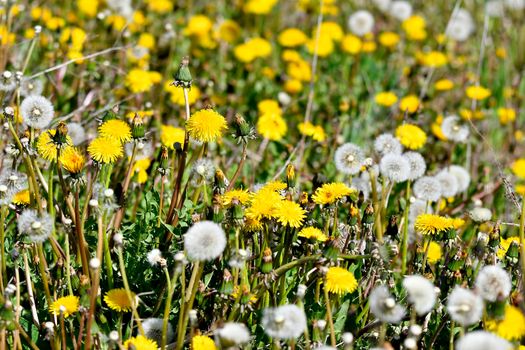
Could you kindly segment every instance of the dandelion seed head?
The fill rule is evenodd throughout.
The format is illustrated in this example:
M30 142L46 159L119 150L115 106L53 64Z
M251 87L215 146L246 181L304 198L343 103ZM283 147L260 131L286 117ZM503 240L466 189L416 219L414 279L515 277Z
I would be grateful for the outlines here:
M154 341L159 345L162 343L163 318L148 318L142 321L142 325L144 332L145 337ZM168 321L166 335L167 343L170 343L174 338L174 333L172 325Z
M406 290L408 294L408 298L409 302L413 305L418 315L424 315L431 311L435 304L436 300L436 296L433 283L427 279L421 276L417 275L413 275L403 278L403 286Z
M454 177L455 175L458 186L458 192L463 192L467 190L470 184L471 178L469 173L464 167L457 165L452 165L446 168Z
M483 222L490 221L492 217L492 213L490 209L482 207L476 207L469 211L469 215L473 221L481 223Z
M495 265L491 265L487 266L484 266L479 272L475 282L476 289L483 298L484 299L490 302L500 301L506 299L509 295L512 288L512 283L509 275L502 267Z
M444 136L449 140L460 143L464 143L467 139L470 133L467 125L461 123L459 117L455 116L448 116L443 119L441 126L441 130Z
M407 152L402 155L408 160L410 166L410 170L408 178L410 180L415 180L421 177L425 173L426 169L426 163L423 157L420 153L414 152Z
M474 31L475 29L475 25L473 20L469 12L464 9L459 9L454 13L449 22L445 32L445 35L453 40L460 42L467 40Z
M405 308L395 302L387 287L383 285L380 285L373 289L369 297L370 306L370 310L375 317L384 322L396 324L400 322L403 318L405 314Z
M261 323L264 330L270 337L281 339L295 339L302 335L306 327L306 316L303 310L297 306L292 304L285 305L274 308L268 308L264 310Z
M392 1L390 5L389 10L390 15L397 19L401 21L403 21L407 19L412 15L412 10L413 12L412 5L407 1L403 1L399 0L397 1Z
M160 262L162 258L162 254L160 250L158 249L153 249L147 253L147 259L150 265L153 266L157 266Z
M20 112L25 123L27 125L36 129L42 129L48 126L54 116L54 108L50 101L46 98L42 96L36 95L32 95L25 98L22 102L20 106Z
M390 153L382 157L380 163L380 171L383 176L387 178L391 181L395 183L406 181L408 179L410 172L410 163L404 156Z
M383 155L390 153L401 154L403 148L401 144L398 139L393 136L393 134L385 133L380 135L375 139L374 144L374 149L378 154Z
M184 245L187 255L190 260L203 261L213 260L221 255L226 246L226 237L222 228L216 223L209 221L201 221L196 223L188 230L184 236Z
M456 343L455 350L494 350L499 349L504 350L508 350L512 349L512 344L505 340L499 337L492 333L485 331L480 330L474 331L468 333L459 339Z
M418 179L414 184L413 191L414 189L414 195L418 198L425 201L435 202L439 200L442 194L442 187L441 183L435 177L425 176Z
M373 29L375 22L374 18L371 13L365 10L360 10L355 12L349 17L348 22L348 27L352 33L358 36L363 36L368 33L370 33Z
M72 122L67 124L68 132L68 136L71 137L71 138L73 145L77 146L81 144L86 141L87 137L86 138L86 133L84 128L81 124L76 122Z
M45 241L50 235L52 231L53 227L53 220L49 214L44 212L45 213L39 214L36 210L30 209L25 209L20 215L17 223L19 232L26 235L31 242L35 242L40 243Z
M29 79L23 79L21 83L20 90L20 92L21 96L25 97L35 95L41 95L43 91L43 84L41 80L36 80L38 79L33 80Z
M235 346L239 346L245 344L249 342L251 338L250 332L244 324L235 322L227 322L220 328L216 332L220 340L221 345L225 348L229 348Z
M453 175L447 170L443 168L439 173L435 175L435 179L439 181L441 185L441 195L446 198L455 196L458 191L458 185L457 178Z
M350 143L346 143L341 146L336 150L334 158L335 163L337 170L344 174L352 175L356 174L360 171L365 159L364 153L360 147L354 144Z
M456 286L448 296L447 310L452 320L463 326L469 326L480 321L483 311L483 300L480 296L469 290L460 286Z

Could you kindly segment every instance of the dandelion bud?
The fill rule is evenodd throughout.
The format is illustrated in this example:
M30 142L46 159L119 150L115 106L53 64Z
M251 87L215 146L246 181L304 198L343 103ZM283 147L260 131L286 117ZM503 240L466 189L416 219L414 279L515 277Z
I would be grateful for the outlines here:
M189 88L191 88L192 81L192 77L188 65L189 67L189 59L188 57L184 57L181 62L174 76L174 80L173 84L178 87Z
M266 248L263 253L262 264L261 268L261 272L266 274L272 271L273 267L273 265L272 260L273 262L272 256L272 252L270 248Z
M225 268L223 275L223 281L220 290L221 293L225 295L230 295L234 292L233 278L229 270Z
M168 168L168 157L169 159L168 149L164 146L162 146L160 154L160 162L158 170L160 174L164 176L167 174Z
M507 251L506 256L507 261L512 265L514 265L518 263L519 250L518 243L514 241L512 241Z
M295 187L296 177L295 171L295 167L291 164L288 164L287 168L286 169L286 179L288 188L292 188Z
M241 300L240 300L242 304L248 304L251 298L251 295L250 290L248 285L245 284L241 286L242 291Z
M234 118L234 130L233 137L238 139L238 143L242 143L246 144L249 139L255 139L255 129L246 121L242 115L236 114Z
M221 169L217 169L215 170L214 183L214 192L217 193L223 194L225 190L227 187L227 182L226 178L224 174Z
M142 120L138 115L136 113L132 123L132 137L135 139L140 139L144 138L145 134L145 130L144 125Z

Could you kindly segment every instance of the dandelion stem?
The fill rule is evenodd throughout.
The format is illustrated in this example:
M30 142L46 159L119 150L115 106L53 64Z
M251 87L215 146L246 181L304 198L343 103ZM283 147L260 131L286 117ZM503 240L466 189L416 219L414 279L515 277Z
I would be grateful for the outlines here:
M521 268L522 286L522 290L525 290L525 194L522 198L522 200L520 220L519 235L520 245L520 250L521 250L520 254Z
M122 276L123 282L132 310L133 315L137 324L137 326L141 335L144 335L144 332L140 318L137 312L136 305L135 301L132 295L126 274L125 265L123 257L123 251L122 247L118 247L117 252L119 263L120 271Z
M331 344L334 348L336 346L336 342L335 331L332 314L331 305L328 290L326 287L323 287L326 306L326 310L328 325L329 323L330 333Z
M406 194L406 201L404 213L403 223L403 227L402 250L402 259L401 276L405 275L407 266L408 243L408 215L410 207L410 181L407 181Z

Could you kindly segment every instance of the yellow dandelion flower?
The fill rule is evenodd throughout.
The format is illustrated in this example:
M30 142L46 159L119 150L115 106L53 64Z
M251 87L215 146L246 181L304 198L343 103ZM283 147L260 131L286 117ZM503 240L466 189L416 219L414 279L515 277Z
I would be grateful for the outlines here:
M397 96L394 93L390 92L379 92L375 97L375 102L380 105L385 107L389 107L395 104L398 100Z
M195 139L202 142L212 142L221 137L223 131L227 130L227 124L225 118L220 114L212 109L202 109L191 115L186 124L187 129L190 135Z
M158 348L158 344L153 340L141 335L138 335L135 337L130 338L123 343L123 347L126 349L143 350L157 350Z
M304 227L298 234L299 237L303 237L309 239L316 240L320 242L324 242L327 240L327 236L319 229L314 227Z
M384 32L379 35L379 42L382 46L386 47L391 48L395 46L399 43L400 39L399 35L393 32Z
M62 297L58 299L51 304L49 308L50 312L57 316L58 316L62 313L65 318L74 313L78 311L79 305L79 298L76 296L70 295L68 296Z
M279 103L275 100L270 99L266 99L261 101L257 104L258 111L262 116L262 114L271 113L282 114L282 111L279 105Z
M312 197L315 203L323 205L332 204L338 200L354 192L355 191L344 184L344 183L337 182L335 183L328 183L323 185L316 190Z
M232 43L236 41L240 35L241 29L239 25L235 21L231 20L225 20L220 26L218 30L218 37L222 40L228 43Z
M415 95L410 95L401 99L399 106L400 110L403 112L414 113L418 110L420 103L419 98Z
M251 219L260 220L264 218L271 218L275 216L276 208L279 203L283 200L280 194L274 191L260 189L253 197L250 206L246 211L246 217Z
M286 183L285 183L281 181L270 181L260 188L258 192L265 191L280 191L284 190L287 186Z
M501 320L490 320L485 323L486 329L497 334L499 336L510 341L517 341L521 339L525 334L525 317L519 308L511 305L506 305L505 309L504 318Z
M100 163L112 163L116 161L119 157L123 156L123 149L122 145L118 140L111 138L101 137L97 137L92 141L88 147L88 152L91 157L96 161Z
M325 21L327 22L322 22L320 28L320 35L328 38L334 41L339 41L343 38L344 32L342 27L337 23L333 21ZM312 32L312 37L315 37L317 29L313 29Z
M475 85L477 86L470 86L466 88L466 93L468 97L474 100L482 100L487 98L491 95L491 91L488 89L481 86Z
M28 205L30 204L30 193L28 189L26 189L18 192L13 196L12 203L19 206Z
M275 216L279 222L285 226L289 226L295 228L300 227L306 215L306 212L299 204L289 200L281 200L277 206L276 204Z
M257 132L263 136L263 137L273 141L277 141L281 140L287 131L287 125L285 121L280 114L274 113L266 113L259 117L257 124Z
M68 147L62 151L59 158L60 163L64 169L66 169L69 173L73 174L77 174L81 172L85 164L86 160L84 156L78 148L74 147Z
M52 137L55 135L56 131L55 129L51 129L44 132L38 137L36 145L37 150L41 157L48 161L56 161L58 153L57 150L57 145L53 141ZM66 136L66 145L71 145L73 144L72 140L70 136ZM70 146L62 147L60 153L64 152L65 148Z
M420 58L421 64L427 67L435 68L443 66L447 64L448 62L447 56L443 53L438 51L430 51L430 52L422 54L421 54Z
M415 125L407 123L399 126L395 131L395 135L398 139L402 145L412 150L416 150L422 148L426 142L427 136L425 132L422 129Z
M312 137L315 141L322 142L326 139L326 135L324 130L322 126L318 125L317 126L312 124L313 123L307 122L305 123L301 122L298 126L299 131L303 135Z
M131 92L136 93L146 92L150 90L153 85L161 81L162 77L159 72L148 71L136 68L130 70L126 76L125 81L125 85L129 88Z
M516 161L512 163L511 168L512 171L518 178L525 179L525 158L520 158L522 159L517 159Z
M309 39L306 34L299 29L295 28L288 28L281 32L278 37L278 41L281 46L286 47L294 47L302 45Z
M123 287L118 289L113 289L107 292L104 297L104 300L108 307L115 311L120 312L128 312L132 310L132 306L128 298L127 292ZM136 298L135 293L131 292L132 299Z
M326 57L330 55L334 50L335 46L334 41L330 36L326 35L321 35L316 43L315 37L306 43L306 47L309 53L312 54L314 53L317 47L317 53L319 57Z
M354 35L350 34L346 34L343 38L341 42L341 47L343 51L348 53L352 55L356 55L360 52L361 52L363 44L362 40L358 37Z
M339 267L330 267L326 275L325 280L325 288L331 293L342 295L353 292L357 289L358 285L357 281L353 273L343 268Z
M116 119L112 119L105 122L99 126L98 130L101 137L112 138L117 140L122 143L125 143L131 140L132 137L130 125L124 121Z
M454 83L451 80L447 79L440 79L434 84L434 88L438 91L446 91L450 90L454 87Z
M501 239L500 241L499 248L497 254L497 255L500 260L504 259L511 244L514 242L519 246L520 242L519 237L515 236L512 236L505 239Z
M136 179L139 184L143 184L147 181L148 175L147 170L151 164L151 160L148 158L142 158L144 159L140 159L135 162L132 168L132 172L138 175Z
M510 108L500 108L497 110L497 114L501 124L505 125L512 122L516 119L516 112L514 109Z
M244 205L248 203L251 197L251 193L247 190L239 189L234 189L236 190L232 190L225 192L222 196L222 205L226 207L232 205L233 201L235 200L239 202L240 204Z
M420 214L416 219L414 226L416 230L424 235L434 235L441 232L447 231L454 228L454 220L450 218L438 215L432 214Z
M164 85L164 90L170 93L170 101L175 104L181 106L185 106L184 93L183 89L179 87L175 86L168 80ZM188 104L193 105L200 98L201 94L201 90L196 86L192 86L188 91Z
M210 338L206 336L202 335L197 335L192 338L192 349L195 350L215 350L217 349L214 341Z
M184 145L185 133L184 129L176 127L169 125L161 125L160 136L161 144L170 149L174 149L174 144L178 142L182 148Z
M434 264L440 260L442 256L442 249L440 245L436 242L432 241L426 243L423 247L419 247L418 250L419 253L423 253L427 251L428 248L427 262L430 264Z

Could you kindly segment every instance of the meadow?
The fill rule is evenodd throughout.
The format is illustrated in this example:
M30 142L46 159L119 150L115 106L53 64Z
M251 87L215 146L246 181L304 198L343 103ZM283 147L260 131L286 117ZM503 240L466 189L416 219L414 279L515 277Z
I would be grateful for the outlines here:
M0 349L234 350L239 349L376 349L525 350L525 111L523 107L525 92L525 0L370 0L108 0L42 1L2 0L0 10Z

